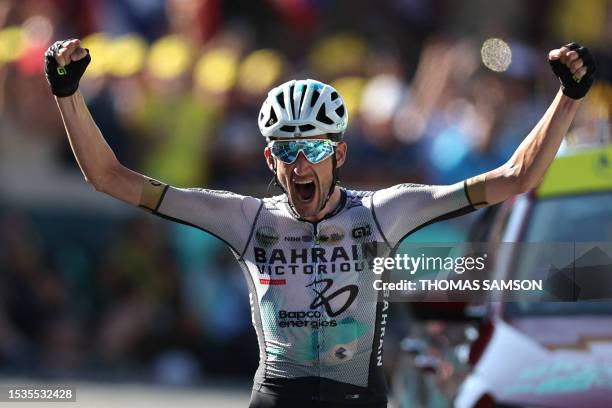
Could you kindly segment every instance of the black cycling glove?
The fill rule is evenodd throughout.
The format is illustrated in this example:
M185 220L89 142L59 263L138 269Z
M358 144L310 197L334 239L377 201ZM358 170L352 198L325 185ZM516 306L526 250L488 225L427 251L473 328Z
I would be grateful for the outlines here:
M44 55L45 65L45 74L53 94L59 97L64 97L69 96L75 93L79 85L79 81L91 60L88 49L86 56L80 60L76 61L72 61L64 67L60 67L57 63L55 58L64 43L69 40L65 40L56 42L48 48Z
M596 64L591 54L587 48L575 43L564 45L572 51L576 51L582 60L584 65L587 69L586 73L580 80L576 80L568 67L561 62L560 59L553 60L549 60L552 70L559 79L561 83L562 92L567 96L574 99L580 99L586 95L594 81L594 74L596 70Z

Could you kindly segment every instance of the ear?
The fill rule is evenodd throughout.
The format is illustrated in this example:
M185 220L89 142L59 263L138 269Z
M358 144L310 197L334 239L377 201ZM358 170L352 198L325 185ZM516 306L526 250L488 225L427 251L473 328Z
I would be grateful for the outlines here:
M273 158L269 147L266 147L264 150L264 157L265 157L268 168L273 172L274 172L274 158Z
M337 167L341 167L344 163L346 159L347 149L348 147L346 142L341 142L336 146L335 151Z

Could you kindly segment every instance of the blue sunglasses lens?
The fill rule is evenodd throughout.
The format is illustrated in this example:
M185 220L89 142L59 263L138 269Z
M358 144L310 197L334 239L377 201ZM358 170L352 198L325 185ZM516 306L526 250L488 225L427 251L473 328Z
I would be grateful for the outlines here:
M328 140L304 140L302 141L276 141L272 143L271 148L272 155L285 163L290 164L296 160L301 150L309 162L315 164L322 161L333 154L333 144Z

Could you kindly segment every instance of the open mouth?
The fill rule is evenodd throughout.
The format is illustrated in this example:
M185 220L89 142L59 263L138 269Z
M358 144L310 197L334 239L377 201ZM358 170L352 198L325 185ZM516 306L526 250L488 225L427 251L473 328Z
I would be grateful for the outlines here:
M294 186L298 199L303 202L308 202L314 197L315 193L315 185L314 181L294 181Z

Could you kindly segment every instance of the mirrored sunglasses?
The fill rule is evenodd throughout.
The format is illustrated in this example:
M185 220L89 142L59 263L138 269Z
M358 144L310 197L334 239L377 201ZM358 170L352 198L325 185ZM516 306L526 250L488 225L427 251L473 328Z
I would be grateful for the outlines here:
M304 139L300 140L281 140L271 141L268 145L273 156L278 159L287 164L294 163L301 151L308 161L313 164L319 163L331 156L334 152L334 148L339 143L326 139Z

